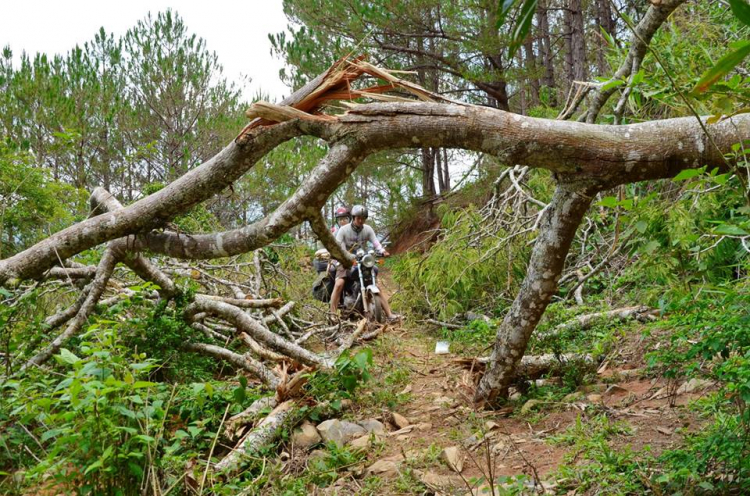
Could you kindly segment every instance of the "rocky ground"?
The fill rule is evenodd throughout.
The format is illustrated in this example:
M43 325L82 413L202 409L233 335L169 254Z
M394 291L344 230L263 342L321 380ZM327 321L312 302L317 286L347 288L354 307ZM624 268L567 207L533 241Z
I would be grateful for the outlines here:
M712 385L696 380L676 385L663 378L649 377L643 363L643 352L650 346L637 331L623 337L617 351L595 367L594 380L558 399L530 398L519 393L508 405L495 411L475 410L470 399L475 376L455 354L439 355L434 353L437 331L408 324L384 334L374 346L375 363L374 378L359 391L355 400L341 417L314 424L308 422L296 430L290 444L290 463L301 477L327 466L324 461L330 456L330 443L357 455L350 466L336 467L336 480L325 487L313 485L310 490L318 494L493 494L488 481L496 480L498 495L513 490L528 493L567 494L574 481L566 480L562 469L586 463L585 440L601 435L609 450L637 453L647 449L652 456L680 442L684 434L700 427L700 419L685 406L708 391ZM554 378L544 380L551 389L561 382Z

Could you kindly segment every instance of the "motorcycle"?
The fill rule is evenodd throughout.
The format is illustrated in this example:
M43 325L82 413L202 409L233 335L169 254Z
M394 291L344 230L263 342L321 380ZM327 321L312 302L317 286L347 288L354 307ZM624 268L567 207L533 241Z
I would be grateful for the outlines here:
M344 316L363 316L370 321L385 323L385 313L383 309L381 292L377 284L377 269L378 259L374 250L366 251L359 248L355 253L355 261L350 273L350 277L346 280L339 304L339 308ZM314 264L319 276L313 287L313 293L316 298L329 303L335 279L335 271L337 262L328 260L320 260L328 254L319 252L321 257L316 257Z

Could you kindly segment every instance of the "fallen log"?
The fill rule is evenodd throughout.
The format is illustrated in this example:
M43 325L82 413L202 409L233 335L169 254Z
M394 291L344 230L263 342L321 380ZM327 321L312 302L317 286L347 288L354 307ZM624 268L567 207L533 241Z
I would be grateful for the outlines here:
M552 354L547 354L532 356L524 356L521 360L518 366L516 375L526 377L535 378L548 372L556 367L572 362L594 366L595 362L592 356L588 354L571 354L560 355ZM463 357L454 359L453 362L458 364L475 372L483 372L487 364L490 363L491 357L488 356L484 357Z
M233 450L214 466L214 470L228 476L234 473L240 466L242 460L251 457L270 445L275 441L285 427L291 426L297 416L293 415L297 409L295 401L289 400L277 405L272 412L252 430L245 435L238 443Z

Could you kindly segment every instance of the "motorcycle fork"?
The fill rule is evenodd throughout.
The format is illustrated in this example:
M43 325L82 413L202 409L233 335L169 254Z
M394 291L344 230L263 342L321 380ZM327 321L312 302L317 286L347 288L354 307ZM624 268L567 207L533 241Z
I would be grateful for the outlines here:
M359 272L360 288L360 294L362 298L363 303L363 307L366 317L369 312L369 300L367 294L367 289L364 284L364 279L362 267L360 267L358 271Z

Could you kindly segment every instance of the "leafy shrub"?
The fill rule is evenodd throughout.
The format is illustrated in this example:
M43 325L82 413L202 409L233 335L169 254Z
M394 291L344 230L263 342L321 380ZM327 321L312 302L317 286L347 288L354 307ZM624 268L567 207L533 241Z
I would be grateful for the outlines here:
M436 316L441 319L449 319L472 308L483 308L488 311L494 311L499 306L504 308L513 296L523 278L530 250L528 246L529 235L517 236L510 245L499 244L497 236L475 236L485 227L486 221L475 208L470 207L464 210L445 212L442 217L443 234L426 255L407 253L394 265L394 277L403 289L397 296L407 306L420 313Z

